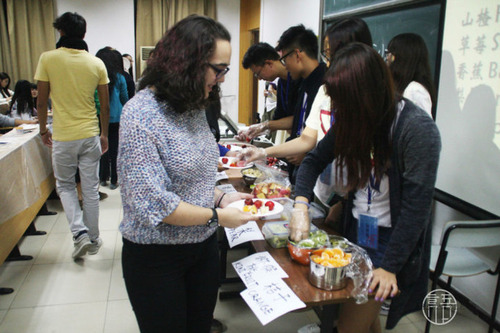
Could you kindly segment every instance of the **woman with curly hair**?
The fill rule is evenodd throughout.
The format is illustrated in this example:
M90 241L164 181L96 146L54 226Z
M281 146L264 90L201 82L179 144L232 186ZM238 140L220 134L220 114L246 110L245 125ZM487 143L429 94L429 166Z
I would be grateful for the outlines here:
M119 227L123 237L122 263L127 292L138 322L141 332L209 332L215 307L219 283L219 257L216 233L218 225L233 228L255 219L252 215L227 206L230 202L251 197L249 194L238 193L226 194L215 188L219 150L207 122L204 109L211 98L218 98L218 86L228 71L231 52L229 31L219 23L207 17L193 15L182 20L168 30L156 46L153 57L149 60L137 94L124 106L121 118L118 170L123 208L123 219Z

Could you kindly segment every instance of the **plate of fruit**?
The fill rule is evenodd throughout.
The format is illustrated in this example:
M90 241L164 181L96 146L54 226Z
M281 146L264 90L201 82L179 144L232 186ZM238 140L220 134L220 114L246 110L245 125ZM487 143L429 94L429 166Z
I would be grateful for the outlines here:
M227 144L223 144L223 146L232 151L239 151L245 148L252 146L253 145L248 144L236 143L225 143Z
M247 163L246 161L242 160L238 160L238 158L234 157L219 157L219 161L222 165L224 168L235 169L241 169L253 166L253 162Z
M272 200L264 199L247 199L243 200L235 201L227 206L237 208L245 212L249 212L253 215L257 217L264 217L279 214L283 211L284 207L278 202Z

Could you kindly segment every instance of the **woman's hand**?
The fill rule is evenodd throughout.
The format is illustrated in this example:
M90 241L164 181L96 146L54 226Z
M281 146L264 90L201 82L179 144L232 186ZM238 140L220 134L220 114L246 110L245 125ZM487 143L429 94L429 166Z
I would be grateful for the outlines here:
M233 207L229 207L222 209L217 209L219 221L219 225L223 227L234 228L238 227L245 224L250 221L254 221L260 218L257 218L253 215L251 213L245 212Z
M373 277L369 289L370 294L378 285L378 289L374 300L382 302L390 296L393 297L397 295L399 288L398 290L396 275L381 268L378 268L373 271Z
M224 208L226 207L231 203L239 200L252 199L254 195L247 193L238 192L234 192L232 193L227 193L223 195L221 202L220 200L219 206L220 208Z

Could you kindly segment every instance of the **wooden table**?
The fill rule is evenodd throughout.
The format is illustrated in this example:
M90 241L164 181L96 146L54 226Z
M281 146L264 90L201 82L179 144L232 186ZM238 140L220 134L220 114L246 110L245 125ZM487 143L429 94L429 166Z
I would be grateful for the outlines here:
M352 280L349 280L347 286L341 290L333 291L328 291L316 288L308 281L309 266L305 266L295 262L291 259L287 248L282 248L276 249L269 245L267 241L263 240L257 240L250 243L255 252L268 251L281 267L288 274L289 278L283 279L287 284L301 300L305 303L308 308L312 308L317 312L321 322L321 333L329 333L333 332L333 323L337 304L354 300L350 294L353 287ZM230 183L238 192L250 192L249 188L241 178L230 178L221 182L221 184ZM330 234L337 233L322 223L322 220L316 220L312 222L321 229L325 230ZM267 221L256 221L260 229Z

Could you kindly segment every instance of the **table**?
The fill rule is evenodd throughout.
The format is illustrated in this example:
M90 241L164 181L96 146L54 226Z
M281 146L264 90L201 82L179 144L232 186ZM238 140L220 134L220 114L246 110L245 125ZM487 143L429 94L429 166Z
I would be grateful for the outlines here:
M320 317L321 323L321 333L331 333L333 330L333 324L336 304L354 300L350 294L353 287L352 280L349 280L347 286L343 289L335 291L328 291L316 288L308 281L309 267L297 263L292 260L286 248L275 249L264 240L257 240L250 243L255 252L261 252L265 251L269 252L276 261L287 274L289 278L283 279L287 284L301 300L305 303L308 308L314 308ZM229 178L229 179L219 181L223 184L227 183L231 184L238 192L249 192L249 188L241 178ZM323 224L323 220L317 220L312 222L321 229L325 230L330 234L336 233L327 226ZM269 221L257 221L258 227L262 230L263 224ZM321 307L321 311L317 310Z
M52 169L50 149L44 145L39 134L38 127L31 132L20 134L15 129L0 137L0 170L2 170L0 178L0 265L4 262L14 248L42 207L55 186L55 182Z

